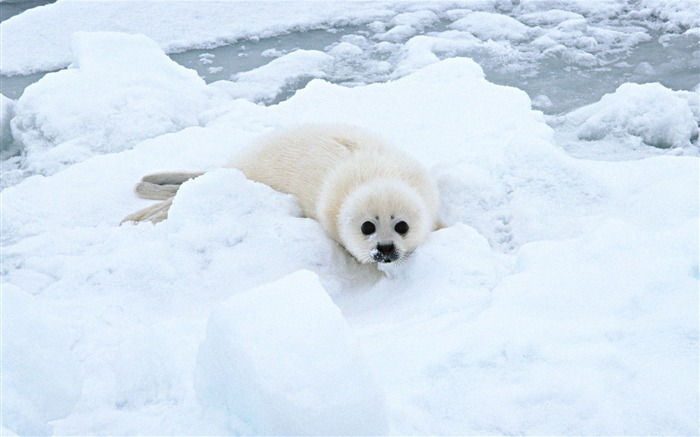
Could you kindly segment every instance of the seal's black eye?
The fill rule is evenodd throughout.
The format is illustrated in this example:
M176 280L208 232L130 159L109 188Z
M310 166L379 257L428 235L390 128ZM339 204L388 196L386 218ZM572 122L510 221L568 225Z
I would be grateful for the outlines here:
M371 222L367 221L362 224L361 229L362 233L365 235L369 235L373 234L376 230L376 229L375 225Z
M407 233L409 229L408 225L405 221L401 221L396 224L394 230L398 233L402 235Z

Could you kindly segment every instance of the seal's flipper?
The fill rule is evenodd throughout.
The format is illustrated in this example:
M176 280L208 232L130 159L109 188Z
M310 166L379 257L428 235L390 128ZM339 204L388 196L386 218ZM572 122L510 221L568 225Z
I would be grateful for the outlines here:
M138 211L129 215L122 220L121 224L128 222L134 222L136 223L145 221L149 221L153 223L157 223L166 219L167 219L170 206L171 206L173 198L172 197L164 201Z

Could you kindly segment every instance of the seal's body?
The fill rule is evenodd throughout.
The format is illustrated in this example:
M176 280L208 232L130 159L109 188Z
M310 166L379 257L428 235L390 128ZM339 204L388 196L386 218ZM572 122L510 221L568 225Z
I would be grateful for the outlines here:
M348 126L312 125L285 130L268 136L238 156L229 166L243 172L251 180L264 183L277 190L297 197L305 215L319 221L331 237L341 244L360 262L387 262L399 261L423 242L427 234L438 227L438 194L435 184L422 167L402 152L385 144L381 140L362 130ZM144 177L134 190L143 197L161 199L166 201L127 217L125 221L159 221L167 217L167 211L179 185L202 173L161 173Z

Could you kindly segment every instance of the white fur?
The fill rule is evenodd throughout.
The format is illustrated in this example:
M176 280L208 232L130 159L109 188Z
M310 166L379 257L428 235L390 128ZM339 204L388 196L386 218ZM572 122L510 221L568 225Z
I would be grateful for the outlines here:
M438 194L435 184L422 167L402 152L385 144L373 135L354 127L333 125L310 125L282 131L266 137L236 158L229 166L241 170L249 179L266 184L279 191L295 195L306 215L319 221L331 237L341 244L360 262L399 261L422 243L429 232L438 227ZM157 208L158 217L149 217L149 208L126 218L134 221L163 219L167 217L167 205ZM137 186L137 193L143 194L146 190L138 188L141 184L153 184L155 179L169 183L160 196L167 196L172 190L172 179L160 174L156 179L148 176ZM381 256L377 244L394 246L391 256ZM409 231L402 236L393 228L401 221L408 223ZM372 223L376 231L369 235L364 235L360 228L367 221ZM173 178L183 180L182 173ZM148 193L153 193L153 187L149 186Z

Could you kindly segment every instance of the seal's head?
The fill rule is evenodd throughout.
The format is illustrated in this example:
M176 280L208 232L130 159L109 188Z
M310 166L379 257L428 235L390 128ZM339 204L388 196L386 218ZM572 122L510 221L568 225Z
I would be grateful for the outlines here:
M341 242L350 253L362 263L386 263L399 262L415 250L417 246L423 242L433 226L432 220L424 201L416 190L401 180L389 179L378 179L359 186L349 194L341 206L337 219L338 232Z

